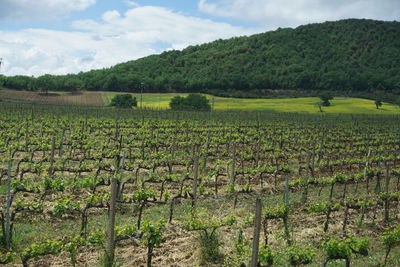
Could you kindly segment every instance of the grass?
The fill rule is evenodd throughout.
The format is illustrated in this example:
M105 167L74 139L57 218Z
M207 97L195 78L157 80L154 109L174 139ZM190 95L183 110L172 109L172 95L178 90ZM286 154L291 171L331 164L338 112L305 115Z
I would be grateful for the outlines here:
M227 110L261 111L278 112L291 112L316 114L321 113L318 107L320 99L316 97L290 98L278 99L246 99L219 97L210 95L206 95L210 102L214 110L222 111ZM336 113L359 114L400 114L400 107L389 103L383 103L382 107L377 110L373 100L357 98L349 98L337 97L331 101L331 106L322 108L323 113ZM147 93L142 95L142 102L143 108L156 109L164 110L169 108L170 99L176 96L186 96L189 94L167 93ZM97 105L101 105L101 99L105 105L109 105L112 99L115 95L124 93L110 92L98 92L102 96ZM89 92L82 92L82 94L74 97L72 103L84 105L90 100L94 100L90 97L86 97ZM32 101L22 98L18 99L18 95L13 94L12 102L25 101ZM53 92L58 94L62 97L73 98L65 92ZM138 102L138 108L141 104L141 98L140 94L134 94ZM5 94L11 90L5 90L2 94ZM41 101L44 101L41 95Z
M283 112L314 113L321 113L317 105L321 101L316 97L293 98L281 99L243 99L219 97L208 95L206 95L215 110L235 110L258 111ZM384 103L382 107L377 110L373 100L357 98L336 98L331 101L331 107L322 107L323 113L342 113L365 114L400 114L400 108L394 104ZM143 108L160 109L168 109L170 99L176 96L185 96L188 94L177 94L173 93L163 94L149 93L151 94L143 94ZM106 105L110 103L113 96L117 94L112 92L103 92L103 99ZM138 106L140 106L140 94L135 94L138 101Z

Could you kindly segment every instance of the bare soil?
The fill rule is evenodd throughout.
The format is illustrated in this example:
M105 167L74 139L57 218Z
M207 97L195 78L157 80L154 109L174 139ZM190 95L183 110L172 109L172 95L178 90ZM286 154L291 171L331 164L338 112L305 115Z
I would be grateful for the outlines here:
M56 92L53 92L46 94L42 92L25 91L7 90L0 90L0 99L18 101L39 103L42 104L75 105L96 106L104 106L104 101L103 101L101 93L95 92L70 93L61 94Z

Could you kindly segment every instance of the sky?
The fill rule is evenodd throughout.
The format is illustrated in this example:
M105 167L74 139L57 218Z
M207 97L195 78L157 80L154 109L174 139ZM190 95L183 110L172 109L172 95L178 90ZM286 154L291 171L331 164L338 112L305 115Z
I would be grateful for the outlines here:
M0 74L11 76L18 75L40 76L46 74L58 75L111 67L116 64L173 49L180 50L188 46L239 36L245 36L286 27L296 27L300 25L350 18L364 18L391 21L400 21L400 0L138 0L134 1L128 0L0 0L0 57L2 61L0 68Z

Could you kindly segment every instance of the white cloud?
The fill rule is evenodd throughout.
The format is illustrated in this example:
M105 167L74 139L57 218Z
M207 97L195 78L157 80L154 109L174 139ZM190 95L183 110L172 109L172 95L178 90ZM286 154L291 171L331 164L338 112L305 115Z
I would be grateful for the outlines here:
M133 1L128 0L124 0L124 2L127 6L134 7L136 7L134 8L141 6L139 4Z
M400 0L296 0L199 0L198 7L200 11L217 16L234 18L246 21L255 21L260 23L269 29L274 29L278 27L292 27L307 23L322 22L329 20L335 20L347 18L363 18L387 20L398 20L400 17Z
M187 46L208 42L218 39L251 34L259 31L255 29L247 29L209 20L186 16L161 7L148 7L132 8L122 15L116 11L108 11L103 14L101 21L87 20L80 20L72 23L73 31L69 32L40 29L27 29L15 32L7 31L0 31L0 56L5 61L0 72L7 75L23 74L28 75L41 75L46 73L57 74L75 73L96 68L108 67L118 63L161 52L166 49L181 49ZM163 43L163 47L157 46Z
M105 12L102 16L102 18L105 22L109 22L112 23L112 21L113 21L120 18L120 13L118 11L114 10L110 11Z
M34 19L55 18L60 15L66 15L73 11L80 11L85 9L90 6L95 4L97 0L0 0L0 20L11 20L15 21L22 20L26 21L29 20Z

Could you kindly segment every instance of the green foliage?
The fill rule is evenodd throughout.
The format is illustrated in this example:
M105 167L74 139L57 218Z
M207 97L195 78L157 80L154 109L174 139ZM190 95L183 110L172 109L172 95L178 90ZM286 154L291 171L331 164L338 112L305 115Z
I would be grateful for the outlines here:
M27 210L40 212L43 211L44 207L43 202L39 201L31 200L33 201L24 201L20 199L17 199L16 202L16 209L19 210Z
M165 226L165 221L161 220L159 220L156 224L152 223L148 221L145 221L140 229L143 232L142 241L146 246L151 248L156 247L160 245L162 241L162 232ZM134 230L131 228L129 228L125 231L131 232Z
M346 182L347 178L345 174L342 173L338 173L334 175L333 178L334 182L342 184Z
M397 227L390 231L387 231L382 234L384 246L388 249L390 249L396 246L400 246L400 228L398 225Z
M318 203L313 203L306 209L310 212L319 213L324 213L328 211L329 209L332 211L336 211L340 210L341 206L339 203L331 204L327 202L320 202Z
M66 187L65 182L66 181L62 179L64 178L59 178L53 177L55 178L50 177L46 177L42 179L43 186L45 191L60 191L60 192L64 191Z
M119 95L115 95L112 99L110 105L113 106L120 108L130 108L135 107L137 106L137 102L136 97L134 97L130 94L117 94Z
M53 212L55 216L60 217L64 214L68 213L69 212L73 212L80 209L80 204L79 202L75 203L71 201L73 200L70 198L64 198L66 199L59 200L55 202L54 206L54 210Z
M50 254L55 255L60 253L63 247L63 243L60 241L55 241L47 240L44 242L37 242L33 243L22 251L21 256L22 259L26 261L26 260L39 257L39 256L48 255Z
M330 104L329 100L332 100L333 98L332 94L329 92L325 91L321 93L320 93L319 97L321 100L322 101L321 105L324 106L330 106Z
M100 205L110 199L110 193L97 193L95 194L90 194L86 199L86 203L94 206L96 205Z
M133 236L138 232L136 226L128 224L127 225L117 226L115 228L115 235L117 240L120 239L124 239L129 238ZM144 225L143 226L144 228Z
M82 237L80 236L74 236L70 241L65 244L64 245L64 249L68 252L70 259L71 265L74 267L75 267L77 263L76 254L77 256L77 251L79 247L84 241Z
M209 111L211 110L211 106L208 99L203 95L199 94L190 94L186 97L177 96L173 98L172 98L169 104L171 109L174 110L184 110L188 111L192 110L199 111Z
M204 234L200 234L200 239L201 257L201 261L205 263L208 262L215 262L213 263L219 262L223 258L223 254L220 251L220 247L221 243L218 234L215 232L214 234L208 235Z
M382 100L378 99L377 98L374 102L377 110L378 109L380 108L378 107L381 107L383 103L382 104Z
M233 225L237 220L235 216L230 216L226 218L220 219L211 218L209 214L205 211L193 210L189 218L185 219L184 229L191 231L199 231L200 237L200 243L202 262L219 262L223 259L223 255L220 251L220 243L218 235L216 231L220 227Z
M95 230L97 231L90 232L86 240L87 244L94 245L102 245L104 241L105 237L104 232L100 230Z
M352 252L366 256L368 255L369 245L369 241L368 239L364 237L358 238L354 236L349 236L345 241L349 246L352 251Z
M330 238L322 243L322 246L326 254L328 259L349 259L352 253L351 249L347 243L343 241L340 241L334 238Z
M241 228L238 232L237 237L234 244L235 245L235 249L238 255L243 256L249 254L248 245L249 247L249 242L245 240L242 229Z
M217 229L224 226L232 226L237 220L238 219L234 216L228 216L230 217L219 219L209 217L211 216L206 211L202 210L203 211L192 211L192 215L188 215L191 216L185 220L185 224L183 226L186 230L193 231L193 230L197 231L201 230L202 231L206 231L208 235L208 230L211 230L211 234Z
M314 251L311 247L305 246L301 247L297 246L291 246L287 248L287 251L291 265L302 265L309 264L313 262L315 256L315 252Z
M290 209L285 203L274 208L270 208L266 210L265 215L266 218L269 219L273 219L282 218L286 217L289 213Z
M1 251L0 254L0 264L6 264L10 263L14 261L16 257L16 254L12 252L8 252L4 254Z
M236 184L234 183L230 183L229 185L228 183L228 187L227 192L230 194L234 194L236 191Z
M133 195L133 201L137 202L141 202L146 201L152 198L155 198L156 196L156 195L155 191L151 189L148 189L141 187L137 189L137 190Z
M239 267L244 265L248 260L251 255L250 242L249 240L246 240L243 234L243 230L239 229L237 236L234 241L234 246L235 248L234 253L231 253L224 258L224 261L223 266L226 267Z
M291 179L288 184L289 188L297 188L302 186L305 185L306 181L306 179L304 178L297 178L295 179Z
M354 236L350 236L343 240L337 240L336 238L332 237L327 240L323 241L322 246L327 256L327 259L333 260L336 259L350 259L351 255L354 253L366 256L368 255L369 245L369 240L363 236L359 238Z
M274 262L274 258L275 256L271 249L267 247L268 248L264 248L259 251L259 261L262 266L272 266L273 262Z

